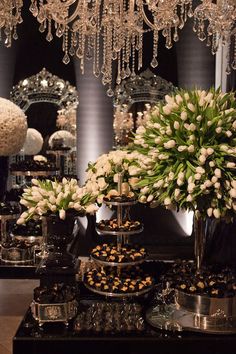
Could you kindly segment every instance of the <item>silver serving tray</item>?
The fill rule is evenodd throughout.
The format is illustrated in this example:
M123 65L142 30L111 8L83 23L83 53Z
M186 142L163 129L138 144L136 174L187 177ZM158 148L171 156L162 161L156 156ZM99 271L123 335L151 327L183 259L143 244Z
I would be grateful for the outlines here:
M128 262L114 262L104 261L90 255L90 258L96 263L102 266L122 267L133 266L142 264L146 259L147 257L144 258L138 261Z
M149 308L146 313L146 321L152 326L159 329L164 330L178 332L185 331L189 331L221 335L234 334L236 333L236 317L221 317L221 314L219 312L219 317L215 316L207 316L201 315L185 310L174 304L166 305L168 304L164 304Z
M100 235L107 235L122 236L129 236L141 233L143 230L143 225L141 224L140 228L135 230L129 231L113 231L103 230L98 227L96 227L96 232Z
M25 264L33 262L34 258L34 247L20 248L14 247L8 248L4 248L2 245L1 248L1 261L6 263L17 264Z
M22 241L27 241L28 243L37 244L41 244L43 240L43 236L33 236L29 235L29 236L24 235L26 236L20 235L13 235L13 239L15 240Z
M153 287L154 286L149 286L149 287L139 291L128 293L117 293L107 292L101 291L89 286L89 285L84 282L85 287L91 291L97 294L104 296L116 298L117 298L136 297L144 295L150 291Z
M211 297L204 295L189 294L178 290L176 290L176 302L178 306L182 309L201 315L212 316L216 316L219 318L220 313L222 316L220 317L236 317L236 297L218 298Z
M33 300L30 306L31 307L31 311L34 318L39 324L41 327L44 323L49 322L62 322L66 325L70 324L69 323L68 321L75 317L77 313L77 309L78 305L77 301L74 298L72 301L61 303L42 304L37 302Z

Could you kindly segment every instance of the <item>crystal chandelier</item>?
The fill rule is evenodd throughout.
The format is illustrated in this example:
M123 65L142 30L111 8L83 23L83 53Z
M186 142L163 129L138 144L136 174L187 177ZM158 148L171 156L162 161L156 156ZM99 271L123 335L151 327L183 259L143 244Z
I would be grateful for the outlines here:
M207 46L211 46L212 54L215 54L221 44L226 47L227 63L226 73L230 73L232 68L236 71L236 0L220 0L216 1L210 0L202 0L202 3L198 6L196 8L194 12L194 18L195 22L194 27L194 31L197 32L198 38L202 41L207 40ZM230 56L230 49L234 44L232 63Z
M31 0L30 10L37 19L40 24L39 30L42 32L47 31L46 38L50 42L53 38L54 34L58 37L62 37L62 48L64 52L63 62L66 64L70 62L70 56L76 56L80 61L80 68L84 73L85 58L93 60L93 73L97 78L102 73L102 84L111 86L106 93L110 96L114 95L111 88L113 67L113 61L117 62L116 72L117 70L116 84L120 84L122 80L128 77L135 77L135 70L142 68L143 52L143 38L146 32L153 32L153 56L151 61L151 65L154 69L158 64L158 44L159 30L166 39L166 47L170 48L174 41L178 41L178 29L183 27L187 17L193 15L191 4L193 0L74 0Z
M152 57L149 64L153 68L158 67L158 47L160 32L165 38L165 44L167 48L171 48L174 42L178 41L178 30L182 29L188 17L194 16L194 28L201 42L207 38L207 45L211 47L214 55L221 44L227 48L227 74L232 68L236 70L236 0L199 0L200 3L193 12L192 7L193 0L31 0L30 10L40 23L39 30L46 33L46 39L50 42L56 36L62 38L63 62L67 65L73 55L80 60L80 67L83 74L85 66L85 59L93 59L93 72L96 77L102 75L102 83L109 86L107 93L109 97L113 95L112 85L114 77L114 70L116 74L116 84L119 85L124 78L135 78L136 71L141 69L143 64L145 35L151 31L152 36ZM17 39L16 26L22 22L21 11L23 0L0 0L0 35L2 31L7 48L11 46L12 38ZM230 49L234 45L233 59L230 58Z
M21 9L23 5L23 0L1 0L0 5L0 42L2 38L2 35L4 35L4 40L6 47L10 47L12 43L12 37L14 40L18 38L16 30L16 26L22 22L21 11Z

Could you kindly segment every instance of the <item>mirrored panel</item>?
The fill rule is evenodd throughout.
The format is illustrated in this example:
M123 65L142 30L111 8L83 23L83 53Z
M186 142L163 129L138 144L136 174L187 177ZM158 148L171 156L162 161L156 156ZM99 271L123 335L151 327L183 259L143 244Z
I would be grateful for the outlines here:
M170 82L154 74L149 68L134 77L122 81L121 85L117 86L115 91L114 106L114 119L113 123L114 133L114 143L115 147L124 146L128 144L134 130L145 122L146 115L153 105L164 98L166 94L168 94L175 89L174 85Z
M40 155L47 156L48 162L52 161L56 167L55 174L62 175L76 175L76 112L79 101L78 92L74 86L43 68L40 72L21 81L12 89L10 99L16 104L24 110L27 116L28 126L26 141L19 155L12 157L10 162L11 172L16 178L12 180L12 184L18 184L22 182L22 175L26 171L37 170L37 166L33 166L39 162L34 160L34 155ZM40 162L42 166L44 161L42 158ZM45 168L49 168L51 171L48 164Z

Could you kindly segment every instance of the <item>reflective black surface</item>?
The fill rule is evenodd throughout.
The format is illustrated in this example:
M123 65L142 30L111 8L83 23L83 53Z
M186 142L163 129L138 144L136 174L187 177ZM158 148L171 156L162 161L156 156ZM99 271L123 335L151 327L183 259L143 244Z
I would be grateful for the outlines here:
M99 353L120 354L135 354L148 353L173 354L177 352L185 354L224 354L227 347L227 354L235 353L236 339L236 335L214 335L189 332L171 332L158 330L151 327L145 320L146 310L151 306L153 295L152 293L143 297L133 299L129 299L125 301L121 300L110 299L90 293L81 283L80 286L79 305L77 317L70 322L68 327L61 323L46 323L40 328L37 323L32 317L30 310L28 310L19 327L13 340L13 354L33 353L34 354L91 354ZM166 267L166 265L160 262L149 262L147 266L156 276L157 280Z

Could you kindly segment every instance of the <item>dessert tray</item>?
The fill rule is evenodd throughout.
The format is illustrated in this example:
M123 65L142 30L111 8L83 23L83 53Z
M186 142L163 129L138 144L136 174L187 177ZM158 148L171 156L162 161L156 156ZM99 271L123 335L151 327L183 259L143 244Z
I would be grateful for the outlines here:
M6 262L4 263L19 264L24 264L31 263L34 259L34 249L32 245L23 241L19 241L15 240L11 242L5 242L1 244L1 251L0 253L1 257L1 261Z
M118 173L118 190L114 196L106 197L102 201L109 207L114 206L117 211L117 217L110 220L101 220L96 226L96 230L99 235L103 235L116 236L116 244L105 244L96 246L91 253L91 260L96 264L99 269L94 269L86 273L84 277L84 283L87 288L95 293L109 297L123 298L143 295L149 292L153 286L153 279L149 275L143 274L141 269L135 266L142 264L147 259L147 254L144 248L131 245L129 238L131 235L135 235L143 231L143 225L138 221L130 220L129 215L125 209L137 203L136 199L122 194L122 189L123 173Z
M195 331L204 333L221 334L229 334L236 333L236 282L235 271L229 268L217 269L214 266L203 269L198 274L193 263L184 262L181 264L175 265L163 277L163 287L159 294L156 305L149 309L146 314L146 319L148 323L156 328L175 331Z
M56 282L53 286L49 287L43 287L41 286L34 289L34 299L31 304L31 311L34 318L40 326L47 322L63 322L67 326L69 325L69 321L76 316L78 304L76 298L76 289L68 285L62 283L58 284Z
M113 245L103 244L104 245L99 245L94 248L91 253L91 259L96 263L100 264L101 266L105 266L124 267L136 265L143 263L147 257L147 253L145 248L141 247L128 245L123 245L118 251L118 247L114 244Z
M139 296L145 294L150 291L153 285L153 279L148 274L144 274L139 267L131 267L126 270L119 271L119 268L110 268L98 270L97 269L93 269L85 274L84 279L84 283L87 288L98 294L103 295L110 297L122 297L122 298L135 296Z

